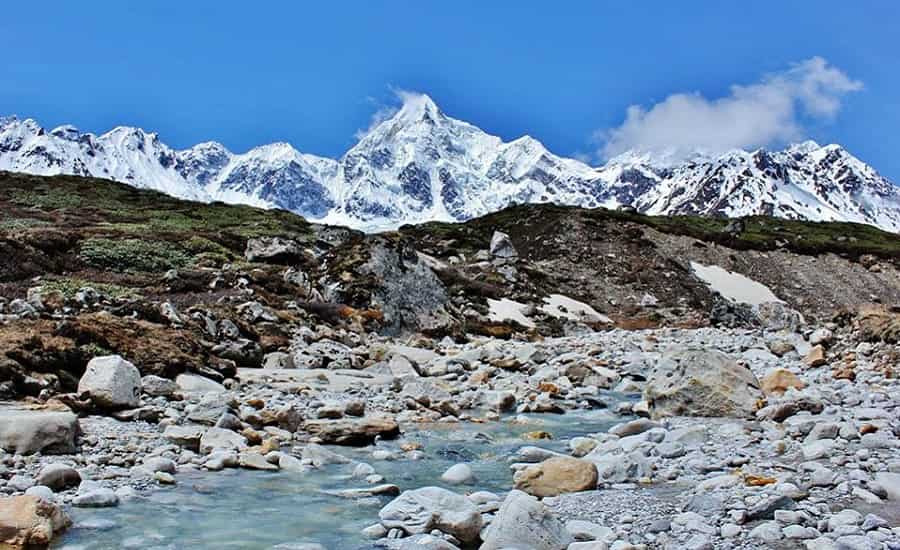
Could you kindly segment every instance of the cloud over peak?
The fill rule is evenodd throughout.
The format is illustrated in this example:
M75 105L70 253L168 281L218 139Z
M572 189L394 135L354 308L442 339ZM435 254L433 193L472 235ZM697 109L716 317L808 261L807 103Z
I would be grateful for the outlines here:
M863 85L820 57L814 57L793 65L783 72L766 75L756 84L731 86L730 94L724 97L709 99L698 93L680 93L671 95L649 108L633 105L627 108L625 120L621 126L598 132L597 137L602 144L598 155L606 159L630 150L635 150L681 156L697 151L717 153L737 148L749 149L801 139L804 135L802 119L830 120L840 110L842 98L848 93L861 90Z

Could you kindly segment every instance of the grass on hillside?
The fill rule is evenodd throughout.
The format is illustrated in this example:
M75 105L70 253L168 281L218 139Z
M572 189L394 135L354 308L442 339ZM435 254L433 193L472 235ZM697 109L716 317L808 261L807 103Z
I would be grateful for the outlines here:
M494 229L501 229L515 237L517 233L531 233L537 228L552 228L574 217L600 224L607 222L628 222L652 228L663 233L689 236L702 241L719 243L736 249L773 250L781 248L800 254L815 255L825 253L833 253L855 258L866 253L883 258L900 260L900 236L868 225L844 222L815 222L791 220L764 216L744 217L745 230L736 236L725 231L730 219L695 216L649 216L635 213L602 209L591 209L545 204L515 206L462 224L441 222L433 222L415 226L404 226L400 231L417 236L427 236L433 239L453 239L456 247L470 252L484 248Z

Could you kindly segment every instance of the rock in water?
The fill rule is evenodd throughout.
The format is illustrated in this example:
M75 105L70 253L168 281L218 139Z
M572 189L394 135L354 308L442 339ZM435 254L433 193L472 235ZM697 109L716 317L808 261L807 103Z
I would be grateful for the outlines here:
M141 378L139 370L131 363L116 354L110 356L96 357L90 360L83 375L78 384L78 392L88 394L94 404L99 407L113 409L135 407L139 406L139 399L141 388Z
M474 479L474 475L471 468L468 464L460 463L448 468L441 477L441 480L447 483L454 484L460 484L471 483Z
M113 490L107 487L102 486L98 482L90 480L83 480L79 485L76 496L72 500L72 505L78 507L88 507L93 508L118 506L119 502L119 498Z
M596 489L598 481L598 474L596 466L587 460L565 457L554 457L535 465L529 466L516 472L514 476L515 488L538 497L557 496L561 494Z
M312 435L319 437L323 443L330 444L361 446L371 444L377 435L389 439L399 436L399 426L394 419L386 417L368 417L360 419L340 419L336 420L320 419L307 421L304 426L305 430Z
M574 540L573 536L565 529L565 525L542 503L536 498L514 489L507 496L493 521L486 531L484 542L479 550L497 550L515 548L526 548L530 550L565 550Z
M712 350L677 349L665 353L660 362L651 374L644 392L644 398L649 405L653 418L672 416L727 417L749 417L754 414L758 403L763 397L759 382L750 370L738 364L722 352Z
M20 454L32 454L36 452L47 454L67 454L74 453L76 449L76 437L79 431L78 417L70 412L65 412L44 410L0 409L0 447L8 452Z
M71 521L62 509L55 504L34 496L15 496L17 497L0 498L0 546L23 547L43 547L50 543L54 535L61 532L71 525Z
M482 526L482 518L475 504L466 497L438 487L426 487L405 492L382 508L379 514L382 524L389 529L398 527L411 535L429 533L435 529L453 536L465 543L472 543L478 539Z
M509 235L503 232L495 231L492 237L490 245L490 252L492 256L503 258L509 258L516 257L518 254L510 239Z

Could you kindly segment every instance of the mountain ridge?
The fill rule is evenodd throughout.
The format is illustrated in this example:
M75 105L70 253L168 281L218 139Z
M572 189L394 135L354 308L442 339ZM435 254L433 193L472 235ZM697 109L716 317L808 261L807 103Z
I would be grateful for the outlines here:
M107 178L189 199L283 208L317 221L371 231L430 221L464 221L514 204L547 202L592 208L628 206L650 214L693 214L732 217L763 214L792 219L860 222L900 233L900 189L840 146L804 141L780 150L731 151L717 155L699 153L681 161L637 151L626 152L597 167L553 154L540 141L528 135L506 142L469 123L447 116L427 95L413 95L392 116L375 125L338 160L304 153L284 141L262 145L238 154L217 142L204 142L182 150L171 149L155 133L122 125L100 135L82 133L69 124L47 131L32 119L0 118L0 169L39 175L67 174Z

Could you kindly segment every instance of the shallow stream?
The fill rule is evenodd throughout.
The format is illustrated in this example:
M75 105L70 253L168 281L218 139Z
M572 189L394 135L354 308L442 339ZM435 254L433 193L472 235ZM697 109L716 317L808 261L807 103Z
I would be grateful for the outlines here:
M307 473L277 472L273 473L235 469L218 472L178 473L176 487L162 488L114 508L98 509L75 508L70 511L75 525L51 548L71 550L142 549L290 549L301 543L318 543L330 550L366 548L372 543L361 536L360 529L377 522L379 509L392 497L374 497L354 500L332 495L326 491L367 486L364 480L350 478L354 465L343 463ZM529 423L510 422L435 424L406 426L402 440L421 443L425 459L376 461L371 456L373 448L331 447L338 452L358 462L369 462L387 482L406 490L430 485L445 486L461 493L482 490L501 492L510 490L512 477L508 459L521 446L533 445L563 452L569 438L604 431L623 419L607 409L559 414L528 415ZM440 481L441 474L453 464L467 462L477 477L471 485L449 486ZM524 440L523 434L537 430L551 433L553 440ZM381 442L378 447L399 451L399 442Z

